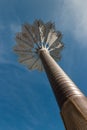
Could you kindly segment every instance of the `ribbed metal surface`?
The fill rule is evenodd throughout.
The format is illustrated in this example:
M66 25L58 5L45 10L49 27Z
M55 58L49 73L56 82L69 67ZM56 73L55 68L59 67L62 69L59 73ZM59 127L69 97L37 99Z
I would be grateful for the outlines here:
M59 104L60 109L61 109L66 100L70 97L75 96L81 96L85 97L84 96L82 93L77 87L65 73L54 60L49 54L46 50L40 50L40 57L41 59L46 72L51 85L55 96L58 104Z

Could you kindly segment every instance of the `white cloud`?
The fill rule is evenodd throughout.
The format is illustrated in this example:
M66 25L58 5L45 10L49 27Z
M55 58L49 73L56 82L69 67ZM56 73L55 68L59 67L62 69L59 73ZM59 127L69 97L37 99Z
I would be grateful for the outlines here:
M11 56L11 49L13 48L11 48L13 41L11 41L15 39L13 38L17 32L19 32L21 29L21 24L16 23L14 22L15 23L5 24L7 25L0 23L0 63L6 63L10 62L11 58L10 60ZM6 36L7 34L8 36L9 37Z
M86 40L87 42L87 2L86 0L82 1L84 0L67 0L63 1L63 2L61 6L61 7L60 11L59 9L60 13L57 21L60 21L60 25L63 31L68 31L73 34L76 40L78 40L78 42L84 42L84 44ZM55 9L58 10L58 9L59 8Z

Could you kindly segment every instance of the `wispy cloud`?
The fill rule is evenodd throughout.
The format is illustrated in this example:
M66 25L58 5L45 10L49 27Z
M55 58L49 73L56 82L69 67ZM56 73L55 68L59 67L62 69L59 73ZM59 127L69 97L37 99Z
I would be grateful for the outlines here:
M12 51L12 47L13 43L15 40L14 41L15 34L21 30L21 25L19 23L13 22L15 23L4 24L0 23L0 63L3 63L1 62L5 63L10 62L10 60L14 59L11 57L14 55L11 55Z
M71 33L75 38L77 41L85 44L85 43L87 40L87 1L79 0L75 1L77 0L66 0L65 2L64 0L61 6L61 9L59 9L60 13L58 18L58 22L59 20L61 24L60 25L63 31L67 31ZM58 10L58 9L59 8L55 9Z

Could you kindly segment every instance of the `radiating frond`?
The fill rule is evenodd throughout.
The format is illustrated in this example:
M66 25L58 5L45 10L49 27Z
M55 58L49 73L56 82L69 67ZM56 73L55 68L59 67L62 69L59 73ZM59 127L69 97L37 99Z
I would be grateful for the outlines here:
M30 69L37 69L41 71L45 70L44 69L41 61L39 55L38 51L43 48L48 50L50 55L57 61L60 60L61 56L60 55L60 51L61 51L63 47L63 43L61 43L61 40L62 36L61 32L55 30L55 26L52 22L44 23L43 21L39 20L35 20L33 24L32 25L27 23L22 26L22 31L18 33L17 33L16 37L16 41L17 43L14 48L14 50L19 56L19 62L25 65Z

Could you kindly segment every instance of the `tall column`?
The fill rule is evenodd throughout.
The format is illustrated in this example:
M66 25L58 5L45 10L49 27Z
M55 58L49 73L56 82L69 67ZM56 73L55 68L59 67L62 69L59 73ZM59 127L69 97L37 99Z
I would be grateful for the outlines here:
M54 60L50 55L48 51L45 49L41 49L39 52L39 54L43 64L45 70L48 78L52 87L52 89L56 98L56 100L60 108L62 118L64 122L66 129L67 130L87 130L87 100L85 96L84 95L72 81L65 73L60 67Z

